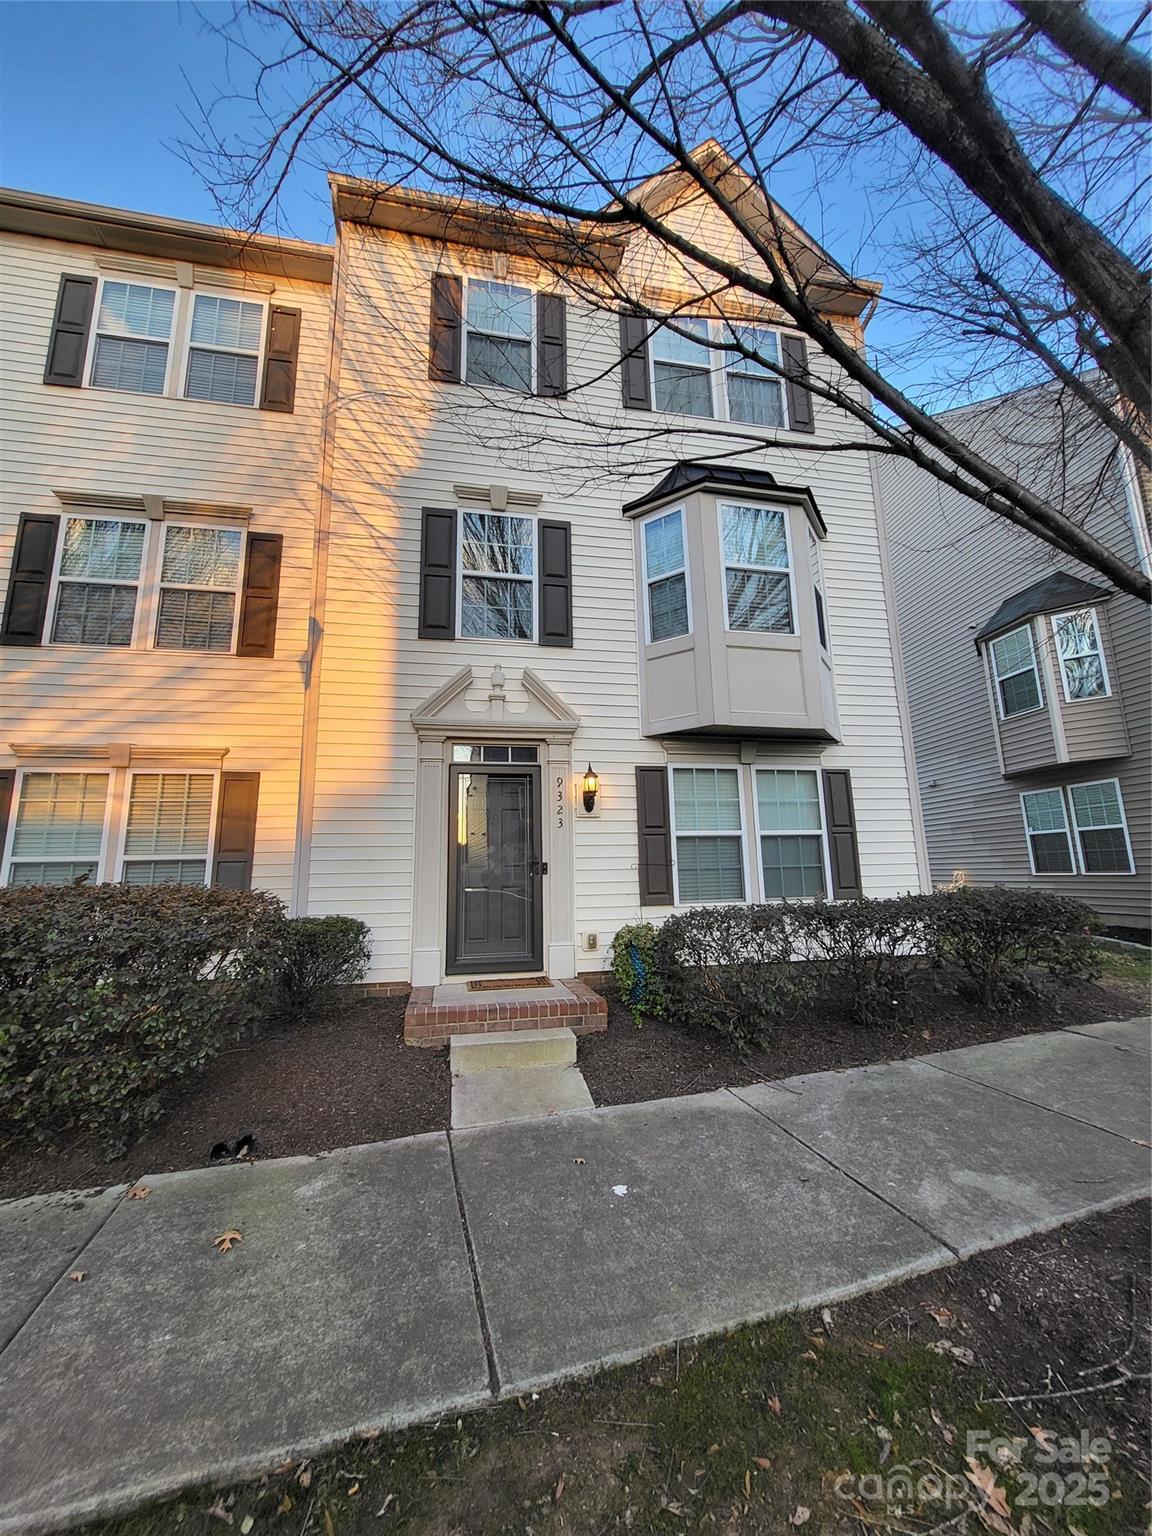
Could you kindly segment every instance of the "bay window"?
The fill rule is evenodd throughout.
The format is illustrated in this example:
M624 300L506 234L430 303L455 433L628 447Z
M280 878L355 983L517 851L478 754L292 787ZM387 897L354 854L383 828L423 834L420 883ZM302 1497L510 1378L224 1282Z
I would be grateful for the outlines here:
M1055 615L1051 620L1065 697L1069 703L1108 695L1110 691L1098 621L1094 609Z
M643 524L643 559L648 639L652 643L689 634L690 625L683 511L678 509L647 519Z
M989 649L1000 714L1004 719L1043 707L1043 697L1040 684L1031 625L1026 623L991 641Z
M794 634L789 551L785 512L767 507L724 504L720 507L728 629Z
M680 903L745 901L743 824L739 772L736 768L672 767L672 819L674 831L677 898Z

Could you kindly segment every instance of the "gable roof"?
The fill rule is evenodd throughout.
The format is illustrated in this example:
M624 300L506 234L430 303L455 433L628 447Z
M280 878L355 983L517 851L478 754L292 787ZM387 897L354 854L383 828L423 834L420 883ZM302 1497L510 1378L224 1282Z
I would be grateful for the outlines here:
M679 461L671 467L658 484L642 495L625 504L622 509L623 516L630 518L663 502L693 491L707 489L742 491L773 499L800 502L804 507L819 538L827 537L827 526L809 487L782 485L771 472L737 465L696 461Z
M1034 616L1097 603L1110 597L1110 593L1069 573L1056 572L1005 600L976 634L974 638L977 644L1001 631Z

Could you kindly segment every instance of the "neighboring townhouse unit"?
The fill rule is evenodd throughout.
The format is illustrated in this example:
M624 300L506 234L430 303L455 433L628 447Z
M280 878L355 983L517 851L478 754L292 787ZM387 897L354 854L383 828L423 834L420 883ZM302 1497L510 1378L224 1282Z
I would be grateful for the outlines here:
M923 885L893 619L871 462L866 454L819 451L854 434L848 419L799 385L700 343L749 329L785 363L803 364L804 340L768 308L706 296L714 285L637 229L579 241L562 225L334 176L337 241L334 366L317 575L314 658L306 725L298 909L355 915L372 928L374 980L430 988L454 978L543 973L555 981L602 969L619 926L696 904L899 893ZM797 230L830 318L860 345L867 295ZM732 242L731 232L680 176L667 174L640 191L698 240ZM596 293L610 269L615 289L679 307L684 338ZM772 445L740 449L767 431Z
M1152 621L1146 604L1115 591L1101 578L912 467L889 458L881 471L911 705L923 813L934 880L1044 888L1079 897L1097 911L1105 926L1147 936L1151 920ZM1085 527L1130 562L1149 570L1148 503L1130 454L1053 389L1031 389L946 414L948 425L1083 522Z
M329 357L332 250L18 192L0 192L3 297L0 375L3 486L0 495L0 824L0 882L11 884L87 879L261 887L291 898L322 403Z

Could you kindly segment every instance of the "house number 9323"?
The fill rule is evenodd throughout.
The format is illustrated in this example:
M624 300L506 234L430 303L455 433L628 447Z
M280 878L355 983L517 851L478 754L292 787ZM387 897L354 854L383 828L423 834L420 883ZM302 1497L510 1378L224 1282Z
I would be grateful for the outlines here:
M565 823L565 779L563 775L557 775L555 781L555 803L556 825L557 830L563 831Z

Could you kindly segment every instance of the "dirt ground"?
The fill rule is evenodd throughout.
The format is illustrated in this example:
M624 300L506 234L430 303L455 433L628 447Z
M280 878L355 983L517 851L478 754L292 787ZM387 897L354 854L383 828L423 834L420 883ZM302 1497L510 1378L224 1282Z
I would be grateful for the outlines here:
M125 1156L109 1161L106 1148L90 1137L45 1143L19 1139L0 1145L0 1198L131 1181L146 1174L209 1165L212 1147L252 1134L258 1158L304 1154L448 1128L451 1086L446 1051L405 1047L402 1038L403 998L342 1002L318 1019L275 1028L221 1056L176 1094L162 1118ZM1041 1030L1135 1014L1149 1008L1146 970L1115 957L1101 983L1048 987L1040 1000L1002 1016L958 1000L923 978L914 1021L863 1029L837 1011L834 1001L815 1018L780 1029L769 1048L742 1059L720 1037L670 1022L634 1023L628 1012L613 1001L607 1032L582 1038L578 1060L597 1106L692 1093L893 1059Z
M388 1531L417 1536L647 1536L675 1532L824 1536L977 1536L1132 1536L1147 1530L1149 1491L1149 1211L1143 1203L1031 1239L842 1305L746 1328L703 1343L666 1350L637 1364L433 1426L351 1444L323 1459L287 1466L257 1483L194 1492L92 1531L91 1536L212 1536L228 1528L253 1536L361 1536Z

